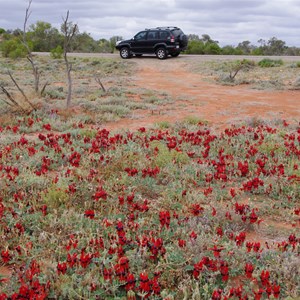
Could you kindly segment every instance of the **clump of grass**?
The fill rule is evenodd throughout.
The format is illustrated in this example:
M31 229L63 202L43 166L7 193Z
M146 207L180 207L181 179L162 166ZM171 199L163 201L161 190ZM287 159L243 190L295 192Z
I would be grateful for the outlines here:
M263 68L278 67L284 65L283 60L279 59L275 60L276 59L265 58L263 59L262 60L258 62L258 66L259 66Z

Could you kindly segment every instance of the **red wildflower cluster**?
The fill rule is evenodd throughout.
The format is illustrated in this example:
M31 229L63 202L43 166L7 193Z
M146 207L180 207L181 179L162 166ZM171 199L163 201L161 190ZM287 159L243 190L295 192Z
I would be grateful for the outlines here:
M169 211L160 211L159 214L159 218L160 224L163 229L164 225L166 228L169 228L170 224L170 218L171 220L170 213Z

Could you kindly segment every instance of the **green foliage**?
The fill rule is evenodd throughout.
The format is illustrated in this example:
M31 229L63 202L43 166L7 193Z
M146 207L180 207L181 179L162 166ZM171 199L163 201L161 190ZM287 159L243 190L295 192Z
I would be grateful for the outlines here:
M58 208L62 205L65 205L67 202L69 198L69 197L65 190L67 189L61 189L54 186L51 186L49 189L42 194L42 198L46 205L53 208Z
M19 58L26 57L27 53L28 53L26 47L21 43L19 39L15 38L13 39L7 40L2 43L1 48L2 53L3 57L5 57L15 59Z
M54 59L61 59L63 54L63 49L59 44L58 46L50 51L50 56Z
M48 52L59 45L63 46L63 38L62 36L57 29L52 27L50 23L39 21L37 21L36 24L32 24L29 28L29 30L27 33L27 37L32 41L33 45L33 51L42 52Z
M268 58L265 58L258 62L258 65L261 67L266 68L273 67L277 67L283 65L283 60L279 59L276 60Z

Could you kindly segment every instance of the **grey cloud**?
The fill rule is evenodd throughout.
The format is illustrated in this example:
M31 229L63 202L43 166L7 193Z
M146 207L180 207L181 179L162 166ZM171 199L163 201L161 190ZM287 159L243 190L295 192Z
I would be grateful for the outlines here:
M154 0L150 1L146 0L104 0L59 0L32 0L31 13L29 25L39 20L51 23L55 27L59 28L63 18L68 10L70 11L70 21L77 23L81 32L89 32L95 39L106 38L116 35L120 35L126 38L132 37L136 32L148 27L165 26L180 26L185 32L201 35L208 34L214 39L220 41L220 45L235 45L244 40L249 40L253 43L257 43L258 39L262 38L267 40L274 36L286 41L288 45L300 46L300 42L296 34L300 24L299 18L300 12L300 1L296 0L244 0ZM13 0L7 1L0 0L1 4L0 27L7 29L22 28L24 20L25 11L28 1Z

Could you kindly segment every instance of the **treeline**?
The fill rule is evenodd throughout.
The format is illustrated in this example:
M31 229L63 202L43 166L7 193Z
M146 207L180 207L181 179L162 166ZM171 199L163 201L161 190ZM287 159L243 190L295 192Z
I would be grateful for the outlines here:
M254 45L249 41L242 41L236 46L229 45L222 47L219 46L219 42L214 40L207 34L203 34L201 38L198 35L192 34L189 37L189 42L188 47L186 51L187 54L209 54L236 55L276 55L280 56L283 55L296 56L300 55L300 48L294 47L287 47L285 41L273 37L266 41L262 39L258 40L259 46Z
M267 41L260 39L258 42L259 46L252 45L250 41L242 41L236 46L229 45L221 47L218 41L213 40L209 35L204 34L200 37L195 34L190 34L188 47L185 53L189 54L242 55L300 55L300 48L294 47L288 47L285 42L275 37L271 38ZM26 33L26 40L27 40L32 52L51 52L55 57L59 57L63 47L64 40L64 36L58 29L53 27L50 23L39 21L34 24L30 25ZM88 33L80 33L78 29L73 41L71 52L109 53L114 53L116 41L121 40L121 36L114 36L109 39L94 40ZM26 56L27 52L22 42L21 37L23 33L21 29L11 30L5 30L0 27L0 49L4 57L9 57L13 58Z

